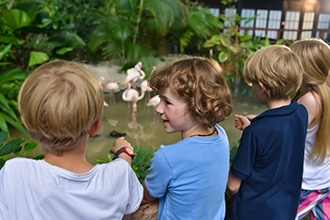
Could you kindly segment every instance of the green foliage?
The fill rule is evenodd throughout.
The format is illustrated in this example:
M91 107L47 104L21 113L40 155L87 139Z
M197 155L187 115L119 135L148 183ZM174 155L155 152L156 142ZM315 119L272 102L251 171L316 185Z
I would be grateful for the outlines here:
M238 14L234 18L228 18L221 14L221 19L230 25L218 34L214 35L209 39L204 42L204 47L210 49L212 56L220 62L224 68L224 70L228 79L235 84L234 91L234 95L239 93L238 89L242 76L242 72L244 63L248 56L263 46L269 44L269 40L251 36L246 34L242 34L239 30L237 25L242 19Z
M199 54L203 52L204 47L203 44L207 39L213 35L218 34L219 30L223 28L223 23L219 21L219 19L211 13L209 9L201 5L193 5L189 7L188 22L186 26L175 32L170 34L175 35L179 38L180 46L180 54L188 53L192 53L197 51Z
M185 5L182 4L180 0L166 0L162 1L146 0L135 1L125 0L107 0L105 9L99 13L100 23L91 34L89 42L89 47L94 53L101 52L104 59L112 59L119 60L122 67L127 63L136 63L141 60L147 73L150 72L153 65L145 61L151 61L150 57L156 57L167 50L166 39L166 35L172 31L178 29L186 24L188 11Z
M27 74L26 72L14 67L11 63L4 61L4 57L8 56L10 54L11 44L6 46L0 46L0 106L1 110L0 115L0 131L9 132L8 124L19 130L23 133L27 134L24 127L23 127L19 116L17 110L17 95L20 87Z
M26 134L27 133L22 125L17 109L17 97L20 86L32 68L51 59L62 58L64 59L73 58L79 48L86 44L77 33L74 24L75 20L70 17L70 13L66 14L69 10L62 10L64 5L68 2L51 0L43 2L30 0L31 1L12 1L13 5L8 5L8 7L0 7L0 18L0 106L3 111L0 112L0 130L9 132L8 124ZM54 2L58 4L52 5L47 5ZM68 6L63 8L66 9L70 7ZM70 5L71 8L76 6Z
M136 174L138 178L141 183L143 182L148 172L148 170L150 166L150 161L153 155L154 151L153 149L149 148L148 149L140 147L135 147L134 149L136 155L132 161L132 168ZM100 164L109 162L113 160L113 154L109 153L106 159L98 159L97 162L98 163Z
M13 156L18 156L27 157L31 151L33 151L37 146L37 144L33 142L27 142L22 138L18 138L8 141L8 134L9 133L0 131L0 169L1 169L7 160ZM42 157L43 156L38 156L33 159L41 159Z
M132 162L132 167L141 183L143 182L148 172L148 170L150 166L150 160L152 159L154 151L153 149L149 148L148 149L140 147L136 147L135 150L136 158L135 156Z

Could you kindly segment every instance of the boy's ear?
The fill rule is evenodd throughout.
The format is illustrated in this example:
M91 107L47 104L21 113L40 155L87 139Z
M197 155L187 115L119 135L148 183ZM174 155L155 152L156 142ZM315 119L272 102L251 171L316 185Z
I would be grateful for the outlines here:
M25 121L24 116L23 118L21 115L21 120L24 126L26 127L25 124L26 126Z
M261 91L262 92L267 92L267 90L263 83L262 82L258 82L259 87L260 85Z
M88 133L90 137L92 137L96 135L101 127L102 123L101 119L99 119L95 122L94 122L90 129Z

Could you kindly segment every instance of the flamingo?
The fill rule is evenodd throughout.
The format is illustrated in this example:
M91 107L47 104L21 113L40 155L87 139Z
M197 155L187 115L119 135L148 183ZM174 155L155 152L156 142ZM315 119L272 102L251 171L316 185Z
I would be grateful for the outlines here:
M137 102L143 98L145 94L145 91L141 90L141 95L139 95L139 92L131 87L130 83L128 87L124 92L123 91L122 98L123 100L132 104L132 113L136 113L137 111Z
M102 76L100 76L98 80L99 80L99 83L102 87L103 89L106 82L105 78ZM104 99L104 105L103 103L104 107L108 107L109 105Z
M146 96L148 101L149 101L150 97L150 93L153 91L151 87L148 85L148 81L147 80L143 80L141 84L141 91L147 92Z
M157 95L153 97L149 99L149 100L147 104L147 106L151 106L155 107L160 103L160 99L159 95Z
M120 91L119 84L116 82L110 82L106 84L104 90L105 92L109 92L110 96L110 103L115 103L114 94L116 92Z
M125 80L125 84L132 83L130 84L135 84L137 81L142 80L144 79L146 74L145 73L142 69L142 63L140 60L133 68L127 69L126 73L127 75Z

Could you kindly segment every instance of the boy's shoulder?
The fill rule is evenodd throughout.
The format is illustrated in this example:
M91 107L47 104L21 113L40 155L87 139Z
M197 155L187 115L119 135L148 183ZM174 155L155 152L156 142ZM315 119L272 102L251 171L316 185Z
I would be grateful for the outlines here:
M10 173L17 175L28 175L29 171L38 169L37 167L41 166L40 165L40 161L42 160L38 160L27 158L15 157L17 158L13 158L6 161L4 165L0 171L4 171L8 175Z
M31 164L35 164L39 162L41 160L36 160L28 158L19 157L15 157L15 158L10 159L5 162L5 166L15 167L18 166L22 166Z
M261 119L267 118L271 118L275 117L275 118L279 119L280 116L287 117L293 116L300 115L303 117L307 116L307 112L306 108L302 105L296 102L297 101L293 101L288 105L277 108L272 109L268 109L266 110L256 117L255 118L256 120Z

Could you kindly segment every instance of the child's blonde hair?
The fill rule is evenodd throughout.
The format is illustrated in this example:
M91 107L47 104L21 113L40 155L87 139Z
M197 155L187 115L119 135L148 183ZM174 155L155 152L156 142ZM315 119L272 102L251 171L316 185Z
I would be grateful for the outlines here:
M330 70L330 49L329 45L322 40L314 38L309 38L311 39L306 39L297 41L292 44L291 48L302 60L305 69L303 77L303 82L308 85L309 88L312 93L317 93L320 98L320 103L319 103L321 111L318 131L317 132L315 143L309 156L310 160L315 159L321 164L330 153L330 137L328 132L330 131L330 90L328 86L326 81Z
M32 138L46 150L59 155L68 150L72 149L77 142L82 138L86 138L89 130L93 124L101 117L103 106L103 91L96 77L89 70L86 65L62 60L57 60L42 65L32 72L24 82L19 92L18 101L19 110L24 123Z
M158 92L166 88L169 88L178 94L184 101L188 103L189 112L202 124L208 127L211 127L229 117L232 111L231 98L231 93L223 72L219 64L215 60L199 57L194 57L190 58L186 58L175 62L168 66L168 65L156 70L151 76L149 82L152 89Z
M302 77L303 67L299 58L289 47L282 45L272 45L261 48L250 56L246 61L243 71L243 75L245 80L247 84L257 83L261 82L267 90L268 94L271 99L282 99L289 98L293 97L298 90L301 85L302 81Z

